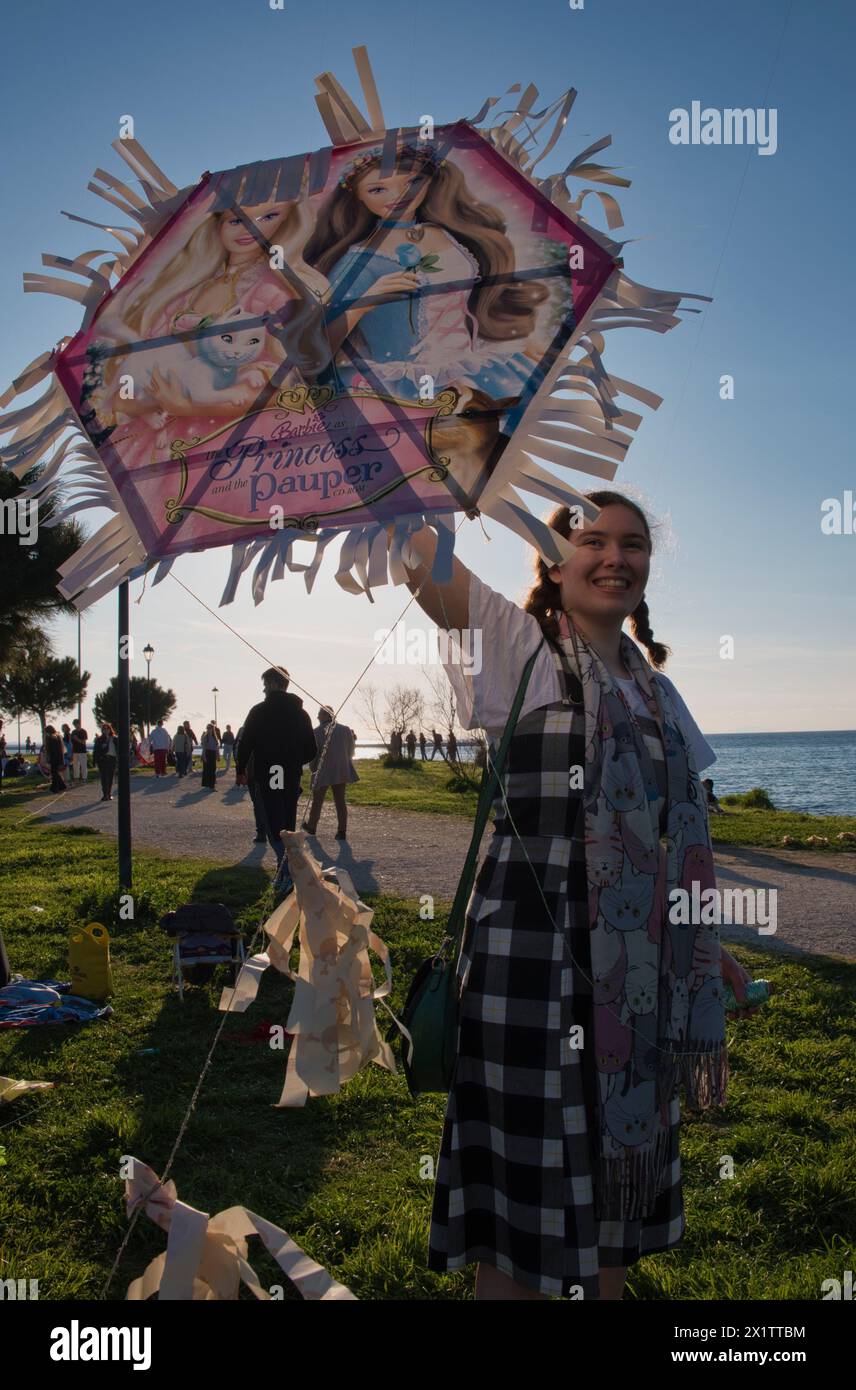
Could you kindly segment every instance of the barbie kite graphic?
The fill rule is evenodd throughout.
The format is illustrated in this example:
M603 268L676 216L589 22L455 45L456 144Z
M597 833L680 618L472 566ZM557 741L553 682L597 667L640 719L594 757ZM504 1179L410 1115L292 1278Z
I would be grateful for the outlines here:
M332 349L340 349L327 378L341 389L378 389L404 399L419 399L421 380L430 375L436 392L449 385L472 387L494 399L516 400L531 381L542 352L527 352L527 342L535 332L537 309L549 292L534 279L514 281L515 252L499 210L473 196L461 168L426 145L403 144L393 173L381 178L382 149L370 149L349 164L319 210L316 227L303 252L308 263L330 279L331 289L325 308ZM498 283L477 283L490 277L506 277Z
M108 302L98 320L93 357L102 361L104 347L132 345L129 354L110 355L102 372L88 374L88 403L105 435L119 448L128 469L168 458L172 440L204 441L250 409L276 370L280 386L288 384L292 373L283 369L286 355L278 336L268 330L266 320L275 320L277 327L305 312L292 286L272 265L267 246L281 246L285 261L317 297L327 282L303 262L300 252L309 228L306 202L268 203L242 209L243 218L230 211L208 213L169 262L142 272ZM296 369L314 360L313 332L317 332L317 314L307 316L304 334L295 320L289 341L297 343ZM130 399L122 386L130 377L134 385ZM247 223L258 229L259 241Z

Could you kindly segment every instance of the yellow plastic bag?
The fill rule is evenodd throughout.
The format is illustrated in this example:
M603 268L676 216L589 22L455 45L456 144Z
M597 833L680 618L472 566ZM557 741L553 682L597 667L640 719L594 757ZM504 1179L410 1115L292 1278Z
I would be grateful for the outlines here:
M69 946L69 967L73 993L100 1003L114 992L109 953L109 937L105 928L97 923L91 923L86 926L72 930Z

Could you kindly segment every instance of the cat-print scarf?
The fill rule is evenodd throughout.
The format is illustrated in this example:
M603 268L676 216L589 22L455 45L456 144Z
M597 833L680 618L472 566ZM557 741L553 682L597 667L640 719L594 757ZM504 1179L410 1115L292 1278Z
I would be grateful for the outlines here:
M668 1103L680 1090L692 1110L724 1104L728 1071L719 936L716 926L683 923L687 914L670 908L671 890L716 887L704 792L671 697L628 636L621 634L621 658L640 689L662 738L668 781L666 834L661 842L656 773L641 730L604 663L563 615L559 643L579 672L585 704L585 852L588 887L600 1155L593 1170L597 1214L606 1219L634 1219L649 1214L668 1177Z

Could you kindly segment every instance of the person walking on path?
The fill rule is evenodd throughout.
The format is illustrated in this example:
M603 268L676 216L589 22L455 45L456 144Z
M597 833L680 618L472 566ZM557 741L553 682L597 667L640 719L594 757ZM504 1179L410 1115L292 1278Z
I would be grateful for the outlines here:
M346 785L359 780L353 761L355 746L355 733L347 725L337 723L330 729L333 713L328 707L322 707L318 713L319 724L313 731L319 755L311 763L313 796L307 819L302 822L302 829L315 836L321 811L328 789L332 791L337 817L336 839L347 839L347 818Z
M193 757L194 759L194 751L198 743L198 739L190 724L189 720L185 720L183 724L184 730L187 735L189 741L189 745L187 765L187 772L192 772L194 769Z
M412 728L408 733L406 738L407 752L408 759L412 762L415 758L415 753L417 741L415 733Z
M102 791L101 801L112 801L112 788L117 762L118 739L114 727L108 722L102 722L101 731L94 741L93 752L94 761L100 775Z
M173 745L172 739L164 726L163 720L159 719L156 726L151 732L149 741L154 762L155 778L167 777L167 756Z
M246 784L253 809L255 824L255 835L254 844L267 843L266 825L262 805L256 793L256 786L253 775L254 767L253 759L249 758L246 768ZM241 725L235 736L234 750L236 786L241 784L238 772L238 757L240 741L243 733L243 725Z
M470 896L456 976L461 1001L455 1060L436 1173L427 1264L435 1271L457 1270L477 1260L476 1298L500 1300L531 1299L582 1292L583 1298L621 1299L628 1265L680 1243L685 1231L679 1147L680 1091L693 1110L724 1104L728 1071L722 991L725 982L744 1003L747 972L721 946L716 926L674 924L668 907L672 888L688 879L713 887L713 858L700 771L716 759L673 684L659 672L670 652L653 634L645 596L652 546L650 525L642 509L616 492L587 493L600 512L580 528L563 507L548 522L568 543L560 564L537 558L535 582L522 608L491 589L455 559L450 583L437 584L429 578L438 540L427 526L412 538L408 586L432 621L448 630L480 629L486 658L479 672L444 662L464 728L484 728L496 749L529 658L535 656L494 810L494 832ZM629 618L635 642L621 630Z
M452 764L458 760L458 744L454 732L450 730L447 739L447 758Z
M77 781L85 783L88 781L88 758L87 754L88 732L83 728L80 719L74 718L70 739L72 753L71 782Z
M254 761L252 754L247 765L247 788L249 792L254 814L255 828L254 844L268 844L267 823L259 785L254 779Z
M227 774L230 769L234 751L235 735L231 729L231 725L227 724L221 740L224 758L224 769Z
M64 780L70 782L73 778L73 753L71 737L71 728L68 723L64 723L61 727L62 739L64 754L63 758Z
M203 735L201 743L203 761L202 780L202 786L208 789L216 789L216 770L219 751L219 740L213 723L209 722Z
M66 764L67 751L63 740L52 725L47 725L44 749L46 758L50 771L52 792L62 792L68 789L63 774Z
M420 730L419 739L419 743L421 758L422 762L426 760L426 751L427 743L424 732Z
M268 668L262 676L265 699L251 708L244 722L236 760L236 780L239 785L248 785L250 775L263 812L267 838L280 865L285 853L280 836L281 830L295 830L303 766L315 757L317 748L311 721L299 697L288 692L288 676L277 668ZM289 882L283 879L282 886L288 891Z
M435 729L432 729L433 744L430 755L430 760L434 761L434 756L438 751L443 758L443 742L441 734Z
M172 741L173 750L176 764L176 777L181 778L186 777L190 764L193 744L185 726L180 725Z

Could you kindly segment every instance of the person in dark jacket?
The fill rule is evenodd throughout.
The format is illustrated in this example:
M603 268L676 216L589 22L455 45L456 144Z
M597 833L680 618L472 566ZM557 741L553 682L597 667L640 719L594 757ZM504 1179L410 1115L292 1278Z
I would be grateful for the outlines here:
M112 788L117 762L118 736L113 725L106 721L101 724L101 731L94 741L93 754L95 764L100 774L102 789L102 801L112 801Z
M62 792L67 789L63 774L65 765L66 749L63 740L54 727L49 724L46 728L46 735L44 747L46 757L50 765L51 783L50 791L55 792Z
M288 676L279 668L269 668L262 676L265 700L251 708L243 725L236 755L236 780L239 785L248 785L252 777L254 800L263 809L267 838L280 864L284 855L284 847L280 838L281 830L295 830L303 766L315 758L317 751L313 726L300 698L287 692Z
M216 772L220 741L213 723L209 722L202 737L201 744L203 759L202 786L209 789L216 789Z
M249 759L244 769L244 779L239 778L237 759L240 741L243 731L243 725L238 728L233 747L233 752L235 760L235 769L236 785L241 785L242 780L247 785L253 809L255 822L255 835L254 844L267 843L267 837L264 818L264 813L256 793L256 788L253 776L253 760Z

